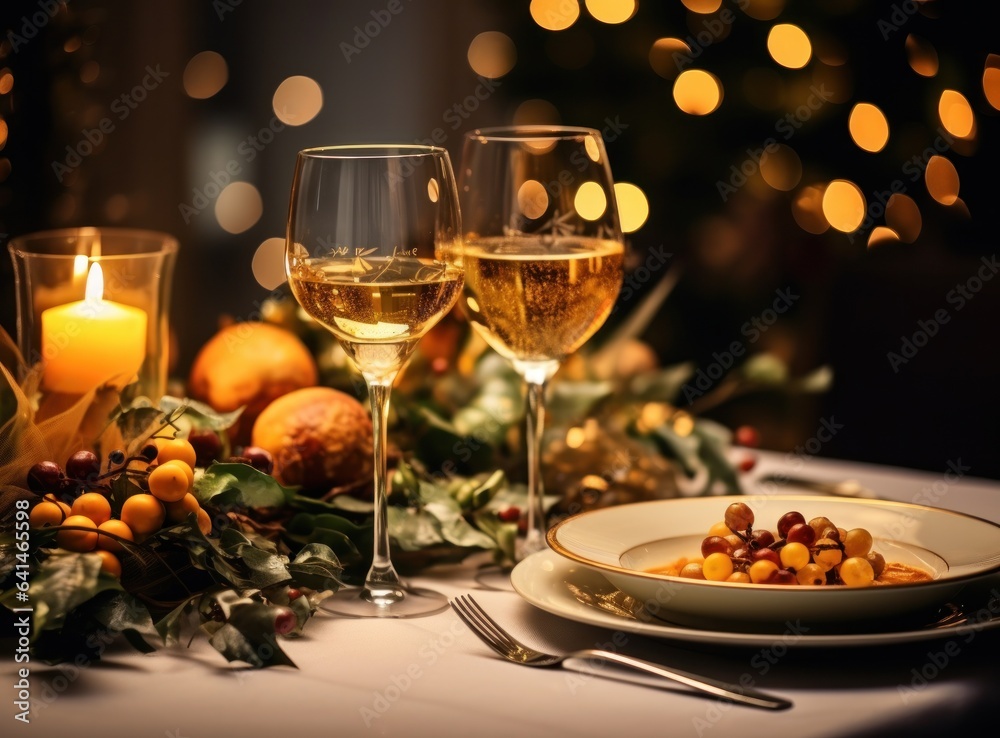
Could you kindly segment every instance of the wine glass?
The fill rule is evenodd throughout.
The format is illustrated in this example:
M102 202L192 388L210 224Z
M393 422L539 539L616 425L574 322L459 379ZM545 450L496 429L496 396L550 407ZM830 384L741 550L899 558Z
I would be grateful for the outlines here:
M462 289L460 216L455 179L446 149L416 145L350 145L305 149L298 154L290 201L286 241L286 269L293 295L305 311L332 332L361 373L367 385L372 414L374 446L374 557L363 588L344 588L324 602L325 609L343 614L371 617L409 617L435 613L447 608L447 600L439 593L407 587L401 581L390 559L387 507L386 426L392 382L408 360L421 337L452 308Z
M465 281L463 307L474 329L511 364L527 385L528 502L526 535L514 555L519 559L546 546L540 457L546 385L564 359L582 346L602 325L612 310L623 281L624 244L608 159L599 131L576 127L522 126L475 130L465 135L459 183L464 229Z

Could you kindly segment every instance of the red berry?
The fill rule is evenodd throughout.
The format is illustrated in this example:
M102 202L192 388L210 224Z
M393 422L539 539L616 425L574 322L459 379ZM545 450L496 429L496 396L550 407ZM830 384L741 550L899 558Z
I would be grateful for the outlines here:
M195 450L196 458L196 466L202 467L206 467L217 458L222 449L222 443L220 438L216 432L209 430L194 429L189 432L187 440Z
M250 465L257 469L265 474L269 474L273 471L274 463L272 454L265 449L254 446L248 446L243 449L241 456L249 460Z
M795 574L788 569L776 569L764 583L769 584L788 585L797 584L797 579Z
M756 458L752 456L746 456L739 461L738 467L741 472L749 472L755 467L756 463Z
M768 548L752 549L750 556L751 561L755 562L761 560L768 560L780 567L781 563L779 554L775 550Z
M290 602L295 600L302 596L302 592L296 588L289 588L287 594L288 598Z
M64 478L62 470L56 462L46 461L42 461L32 466L27 475L27 486L33 491L38 493L58 491Z
M278 607L274 620L274 630L276 634L283 635L293 631L297 625L297 617L293 611L286 607Z
M81 450L73 454L67 461L65 466L67 476L78 481L94 480L100 473L100 462L98 457L94 452L86 450Z
M497 512L497 514L499 519L504 522L515 522L519 520L520 516L520 509L516 506L509 506Z
M782 538L786 538L790 529L797 524L802 524L806 522L804 517L800 512L794 511L790 511L781 516L778 520L777 525L778 535Z
M744 425L737 428L735 432L735 443L738 445L751 448L757 448L760 443L760 435L757 429L752 426Z

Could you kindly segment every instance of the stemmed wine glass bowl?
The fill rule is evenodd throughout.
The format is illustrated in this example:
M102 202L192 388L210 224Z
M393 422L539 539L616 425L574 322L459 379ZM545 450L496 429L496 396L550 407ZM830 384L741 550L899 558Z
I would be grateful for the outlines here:
M459 178L460 202L463 216L465 285L462 306L473 327L491 347L508 360L527 385L528 504L526 537L518 544L517 559L545 547L545 516L542 507L541 446L546 385L566 357L578 350L600 328L610 314L622 285L625 247L617 209L612 176L602 137L596 130L576 127L523 126L475 130L465 135Z
M405 586L391 563L387 522L387 423L391 386L423 335L452 309L461 292L463 282L460 215L455 179L448 154L443 148L415 145L350 145L307 149L299 152L291 191L286 240L286 270L293 295L304 310L334 334L365 380L372 412L374 451L374 543L372 564L362 588L343 588L324 602L324 610L362 617L412 617L442 611L448 602L441 594Z

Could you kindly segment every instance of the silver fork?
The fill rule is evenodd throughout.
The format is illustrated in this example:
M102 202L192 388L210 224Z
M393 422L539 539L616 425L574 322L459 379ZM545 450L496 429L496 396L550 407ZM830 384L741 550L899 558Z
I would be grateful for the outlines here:
M470 595L462 595L450 601L451 606L468 627L487 645L506 660L523 665L535 667L554 667L562 665L566 668L588 674L604 676L647 686L665 686L643 677L613 670L602 670L588 661L609 662L667 680L685 685L732 702L768 709L783 709L793 706L790 701L747 688L700 676L610 651L595 649L576 650L562 656L544 653L528 647L516 640L489 616ZM573 664L577 659L584 664Z

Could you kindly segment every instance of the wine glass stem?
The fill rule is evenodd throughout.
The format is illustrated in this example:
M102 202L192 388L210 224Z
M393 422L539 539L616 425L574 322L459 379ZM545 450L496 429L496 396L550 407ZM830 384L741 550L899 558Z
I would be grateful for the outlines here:
M374 547L372 564L366 578L363 597L381 605L388 605L404 598L399 578L391 562L389 534L387 520L388 478L387 463L387 427L390 393L395 373L390 377L381 376L377 378L366 377L372 414L374 458Z
M544 549L546 545L545 540L546 527L542 502L543 488L541 469L541 449L545 415L545 393L547 385L547 378L537 381L527 379L527 444L528 466L528 512L526 538L524 544L525 554Z

